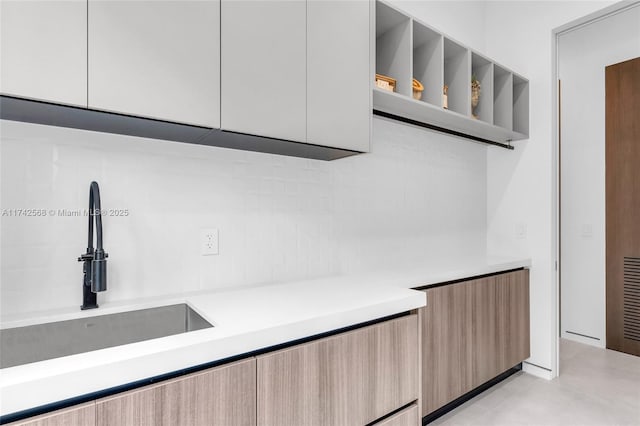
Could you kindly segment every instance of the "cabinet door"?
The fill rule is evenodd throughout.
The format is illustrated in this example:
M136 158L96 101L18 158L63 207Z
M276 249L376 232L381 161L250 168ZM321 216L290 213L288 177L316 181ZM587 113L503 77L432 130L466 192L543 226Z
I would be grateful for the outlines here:
M496 311L496 279L493 275L486 278L471 281L472 301L472 322L471 336L473 357L472 362L472 387L477 387L492 379L500 373L498 366L498 357Z
M219 49L220 13L218 0L178 0L156 1L121 0L89 0L89 36L88 101L91 108L207 127L219 127L220 114L219 73L220 60Z
M529 270L526 269L496 276L497 337L498 357L498 368L500 373L511 368L530 357L530 330L529 279Z
M8 424L7 426L92 426L96 424L96 407L94 402L76 406L66 409L56 411L24 420Z
M0 4L0 61L1 67L0 92L3 94L87 107L87 7L86 0L52 0L44 1L2 0Z
M256 421L255 410L256 403L255 372L255 359L253 358L191 375L97 401L97 426L108 426L135 425L141 426L170 425L254 426Z
M427 289L427 307L421 308L422 358L422 416L426 415L461 396L473 388L472 377L472 362L473 358L472 339L473 282L466 282Z
M224 130L302 142L306 142L306 2L298 0L222 0L221 12L221 125Z
M283 426L362 425L367 424L417 399L418 395L418 328L416 315L410 315L393 320L258 357L257 377L258 397L258 426Z
M373 2L358 0L308 0L307 5L307 143L349 149L357 151L369 151L369 146L371 123L371 82L373 78L371 70L371 36L370 32L371 22L370 9Z

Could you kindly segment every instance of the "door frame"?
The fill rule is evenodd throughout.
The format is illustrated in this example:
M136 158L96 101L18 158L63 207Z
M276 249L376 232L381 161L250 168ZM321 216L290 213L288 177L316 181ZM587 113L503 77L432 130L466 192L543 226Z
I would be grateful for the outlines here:
M621 1L575 20L571 21L552 30L552 77L551 81L552 97L551 113L552 117L552 178L553 192L552 196L553 214L553 222L552 227L554 236L553 241L555 245L555 292L553 292L553 305L555 305L555 321L552 321L552 349L555 354L552 360L552 377L560 376L560 351L559 346L561 333L560 310L561 296L560 292L561 286L560 272L562 266L560 253L561 245L561 218L560 214L561 200L560 162L561 158L559 133L560 127L560 119L558 106L560 101L560 91L558 90L559 74L558 48L559 36L607 18L635 7L640 6L640 0ZM604 343L606 346L606 335Z

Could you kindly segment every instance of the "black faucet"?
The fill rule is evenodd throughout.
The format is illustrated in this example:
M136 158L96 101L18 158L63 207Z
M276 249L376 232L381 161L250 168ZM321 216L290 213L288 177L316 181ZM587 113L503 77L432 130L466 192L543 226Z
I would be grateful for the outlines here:
M83 284L83 303L81 307L82 310L98 308L97 299L97 292L102 292L107 290L107 260L108 254L104 252L103 247L101 206L98 182L93 181L90 186L89 201L89 206L88 239L87 252L79 257L78 261L83 262L83 271L84 275ZM97 236L96 248L93 247L93 240L94 218L96 223L96 238Z

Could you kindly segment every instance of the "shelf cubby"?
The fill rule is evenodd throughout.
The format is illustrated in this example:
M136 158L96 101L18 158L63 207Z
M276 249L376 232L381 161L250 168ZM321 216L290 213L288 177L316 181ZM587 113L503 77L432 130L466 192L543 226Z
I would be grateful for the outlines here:
M472 117L475 112L475 118L491 124L493 124L493 111L494 105L493 101L494 93L493 87L494 83L493 67L493 63L487 59L475 53L472 53L472 78L475 76L480 83L480 91L479 102L475 110L472 106Z
M396 79L396 93L408 96L412 96L412 72L411 31L412 23L410 17L400 12L391 6L381 2L376 2L376 73Z
M527 134L529 133L529 84L527 80L513 73L513 125L512 129L518 133Z
M513 76L511 72L499 66L494 64L494 102L493 121L495 125L509 130L513 130Z
M469 50L448 38L444 38L444 84L448 86L448 109L469 117L471 113L471 91L470 84L471 78L470 55Z
M422 83L424 87L421 100L437 107L442 107L442 94L444 82L443 69L443 36L430 28L414 20L413 25L413 77Z
M529 138L529 81L478 52L468 48L429 25L414 18L383 0L376 0L376 72L396 79L397 85L394 93L375 87L373 91L373 114L459 137L510 148L510 142ZM472 108L472 75L478 79L481 87L478 105ZM421 99L417 100L412 97L412 78L418 79L424 87ZM443 108L443 87L448 86L447 100L448 108Z

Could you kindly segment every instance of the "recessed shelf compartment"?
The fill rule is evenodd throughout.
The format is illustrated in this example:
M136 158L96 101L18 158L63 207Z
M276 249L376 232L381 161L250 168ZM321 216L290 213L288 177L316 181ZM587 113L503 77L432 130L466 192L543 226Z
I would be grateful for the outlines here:
M467 116L471 114L471 88L470 83L471 79L470 52L466 48L447 38L444 38L444 83L448 88L448 108L451 110Z
M408 96L412 96L412 83L411 20L409 16L403 14L396 9L382 2L376 2L376 73L396 79L396 92Z
M424 87L421 100L438 107L442 107L442 97L444 81L442 62L443 64L443 38L441 34L414 20L413 27L413 77L422 83Z
M520 133L527 134L529 133L529 84L527 80L513 73L513 130Z
M493 123L493 98L494 94L493 87L494 80L493 73L493 63L487 59L475 53L472 53L472 80L474 77L480 82L480 91L478 103L474 109L472 106L472 116L475 118L491 124Z
M395 93L373 88L373 104L374 114L474 140L507 147L510 142L529 138L529 84L528 80L475 51L470 49L425 23L421 22L382 0L376 0L376 72L396 79L397 87ZM421 82L424 88L420 101L412 98L412 77ZM480 82L480 93L477 106L472 107L472 75ZM447 110L443 106L443 86L447 86Z
M505 128L509 130L513 130L513 76L511 72L497 65L494 65L494 125Z

